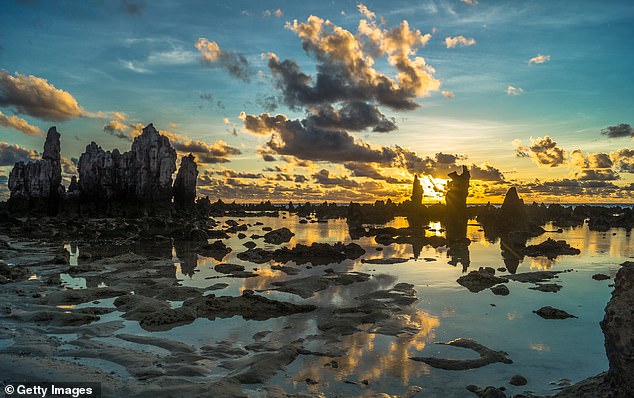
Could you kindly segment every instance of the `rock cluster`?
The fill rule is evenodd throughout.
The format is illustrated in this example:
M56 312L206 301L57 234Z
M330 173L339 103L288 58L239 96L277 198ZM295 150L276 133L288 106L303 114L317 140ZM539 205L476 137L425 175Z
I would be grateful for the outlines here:
M88 145L85 152L80 157L78 165L79 173L79 187L84 198L96 200L126 199L144 202L169 201L172 196L172 175L176 169L176 151L171 146L168 138L159 134L151 123L143 129L142 134L134 139L131 150L122 154L116 149L111 152L105 151L94 142Z
M176 162L177 154L167 137L160 134L151 123L143 129L141 134L134 138L130 151L122 153L118 150L106 151L94 142L89 144L79 158L77 165L79 176L72 176L66 193L62 184L62 173L60 147L60 135L54 126L50 128L47 135L42 159L30 162L17 162L10 174L8 183L11 195L9 202L11 211L15 213L28 212L40 213L45 209L51 216L60 212L88 214L121 208L140 206L142 208L163 208L171 203L173 197L177 208L193 207L196 198L197 166L193 155L183 157L173 186L172 176L176 170Z

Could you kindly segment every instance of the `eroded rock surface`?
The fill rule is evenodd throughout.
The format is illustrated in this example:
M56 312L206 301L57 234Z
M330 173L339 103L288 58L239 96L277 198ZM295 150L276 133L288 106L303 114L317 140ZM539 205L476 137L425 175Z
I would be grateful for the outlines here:
M9 174L8 185L10 192L10 201L9 203L17 207L32 206L34 201L40 201L42 205L48 206L51 213L55 213L58 200L63 191L61 173L60 136L55 127L51 127L48 131L44 147L42 159L29 162L17 162Z
M174 182L173 189L174 204L179 207L188 207L193 206L196 196L196 190L198 171L194 156L190 154L187 156L183 156Z
M105 151L94 142L88 145L85 152L80 156L78 165L79 175L79 186L83 197L95 200L112 199L131 199L143 202L156 202L169 201L172 196L172 175L176 169L176 151L171 145L168 138L159 134L151 123L143 129L142 134L135 138L130 151L122 154L116 149L111 152Z

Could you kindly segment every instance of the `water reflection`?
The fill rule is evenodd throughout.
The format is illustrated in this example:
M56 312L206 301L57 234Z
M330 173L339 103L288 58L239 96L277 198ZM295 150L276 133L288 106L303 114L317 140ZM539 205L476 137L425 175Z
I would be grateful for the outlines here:
M233 250L222 261L244 265L249 270L257 268L258 278L230 278L213 270L218 260L197 254L197 243L162 241L113 245L93 243L72 243L65 246L71 254L71 268L88 266L97 259L118 254L132 253L147 257L169 260L159 276L187 286L206 287L221 281L231 285L215 294L240 295L245 289L258 290L270 289L274 281L324 274L324 268L332 268L339 272L355 270L374 274L370 283L328 287L307 300L285 293L267 292L272 298L316 304L321 309L313 313L274 320L267 324L254 322L246 326L235 319L214 320L212 332L195 330L197 323L174 330L174 338L193 344L218 340L251 342L250 336L265 327L275 332L281 342L290 342L302 337L322 348L335 343L350 350L339 358L303 356L288 366L298 389L305 388L305 378L317 379L321 383L311 388L327 392L345 380L379 382L383 385L440 384L449 383L445 377L426 378L426 374L438 375L434 369L408 359L418 351L430 351L429 342L460 337L472 337L514 354L520 371L535 380L547 380L549 375L543 375L543 357L522 356L524 350L545 356L552 365L547 372L565 372L577 368L566 363L567 356L579 362L603 363L600 350L589 352L584 348L595 343L602 347L601 335L584 334L573 341L568 341L576 326L560 323L549 329L540 325L539 340L530 341L539 320L531 311L538 307L534 299L548 299L548 305L578 305L574 312L589 330L596 325L609 294L607 284L596 283L587 275L573 288L566 288L556 295L536 292L523 285L508 283L513 294L502 299L485 292L475 295L456 285L455 279L469 267L504 265L512 273L540 269L574 268L580 270L602 267L612 272L618 263L634 255L634 244L624 230L614 230L607 233L589 231L587 226L566 229L561 233L549 233L526 240L488 236L472 220L459 228L458 236L468 237L472 244L459 246L451 242L435 247L429 243L432 239L454 237L452 229L438 222L420 226L411 242L390 244L379 251L373 237L360 237L354 241L368 251L362 258L405 258L427 256L440 260L433 262L411 261L396 265L366 265L357 260L309 268L290 262L286 264L301 271L296 277L270 268L275 262L256 265L237 259L236 254L246 249L242 245L245 241L233 236L222 241ZM404 335L395 337L373 334L370 325L363 325L364 331L345 336L337 343L320 339L316 325L321 317L328 316L334 308L359 305L355 298L369 291L388 288L399 282L415 283L420 298L419 302L394 317L395 321L414 326L420 330L413 336ZM299 224L296 216L286 218L256 218L247 220L252 226L247 234L262 234L264 225L274 228L287 227L296 234L286 246L319 242L352 242L346 220L331 220L327 223ZM520 249L526 245L539 243L549 237L565 240L583 253L578 256L566 256L555 261L541 257L525 258ZM82 274L75 283L78 287L107 285L109 276ZM478 370L483 380L496 380L498 368ZM505 334L518 337L496 341L500 332L492 332L491 325L502 325ZM405 217L395 219L388 225L397 228L411 227ZM454 378L461 384L459 392L473 380L465 380L466 376L458 375ZM279 246L265 244L259 239L253 239L259 247L273 250ZM567 278L579 277L581 272L562 275L562 284L571 283ZM331 364L334 358L338 362L335 370ZM597 373L586 369L577 372ZM534 388L542 394L539 384ZM545 230L557 230L547 225Z

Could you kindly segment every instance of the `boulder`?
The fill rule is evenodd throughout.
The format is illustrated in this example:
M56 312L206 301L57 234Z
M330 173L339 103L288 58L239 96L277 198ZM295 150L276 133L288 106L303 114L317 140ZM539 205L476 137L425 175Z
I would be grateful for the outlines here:
M278 245L282 243L289 242L290 240L295 234L291 232L288 228L285 227L274 230L272 230L264 235L264 241L267 243Z

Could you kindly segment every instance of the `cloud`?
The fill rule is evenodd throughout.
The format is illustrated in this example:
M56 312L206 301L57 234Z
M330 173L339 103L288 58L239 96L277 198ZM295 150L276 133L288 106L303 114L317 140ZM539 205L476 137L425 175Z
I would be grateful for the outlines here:
M479 5L479 4L478 0L461 0L462 3L463 1L463 3L475 6Z
M126 60L119 60L120 63L124 68L134 72L144 74L151 73L151 71L143 66L141 62Z
M0 142L0 166L13 166L16 162L23 161L25 162L30 160L37 159L41 156L39 154L37 151L24 148L14 144L10 144L6 142Z
M336 186L342 188L356 188L360 185L353 180L350 179L346 176L335 176L331 175L329 171L325 169L323 169L312 175L312 176L317 183L324 186Z
M520 95L524 93L524 91L522 88L509 85L506 89L506 91L507 95L516 96L516 95Z
M264 161L267 162L277 161L277 159L275 156L276 153L270 149L266 147L258 147L257 149L257 153L261 156Z
M475 39L471 38L467 38L461 35L453 37L449 37L449 36L445 38L445 43L447 48L454 48L460 46L460 47L471 46L475 45L476 43Z
M395 118L388 118L374 105L359 101L354 101L346 103L338 110L329 105L323 105L315 107L309 109L309 116L305 119L304 123L313 125L327 129L340 129L356 131L371 128L375 132L389 132L397 129Z
M540 137L531 140L531 145L527 147L522 146L520 140L514 140L513 144L515 145L516 155L518 157L530 157L534 159L538 165L548 167L557 167L566 163L568 155L564 149L558 147L556 142L553 141L551 137L547 136L542 138Z
M349 31L316 16L310 16L305 23L300 23L296 20L292 23L287 23L286 27L296 33L301 40L303 48L318 60L317 73L315 78L302 72L297 63L291 60L280 61L275 54L269 54L268 66L287 105L292 107L312 105L350 100L361 101L374 101L395 109L413 109L419 106L413 100L438 90L440 83L433 76L434 69L427 65L423 58L415 55L418 49L426 43L430 36L424 35L418 30L411 30L406 20L391 30L380 29L373 21L361 20L356 36ZM398 72L396 81L373 68L376 56L386 56L388 61Z
M576 150L571 153L571 163L575 166L582 168L599 169L613 168L613 162L609 154L605 153L595 153L587 155L580 150Z
M123 0L121 4L121 9L127 13L131 15L140 15L145 8L146 4L144 0Z
M538 55L529 59L528 64L542 64L550 61L551 58L550 55L546 55L538 54Z
M16 116L8 116L0 112L0 126L18 131L30 136L44 136L43 131L38 127L31 125L25 120Z
M454 92L450 91L442 91L441 94L445 97L449 99L453 99L455 96Z
M223 51L215 41L211 41L205 38L199 38L194 46L199 50L202 55L204 64L209 65L217 64L233 76L247 82L250 80L249 64L245 56L241 54L229 51Z
M376 14L368 9L364 4L358 2L357 7L359 11L363 16L369 20L373 20L376 18Z
M621 149L611 153L610 157L618 171L630 173L634 173L634 149Z
M391 164L399 158L399 152L393 148L373 146L356 139L344 130L326 129L319 127L314 124L298 120L288 120L285 115L278 114L274 116L264 113L258 116L242 113L241 117L244 122L245 129L254 134L261 135L271 135L271 138L267 144L268 148L280 155L289 155L312 161L328 161L338 163L353 161L376 162L374 163Z
M613 126L609 126L601 130L601 134L608 136L609 138L613 138L630 137L634 138L634 131L629 124L620 124Z
M258 173L240 172L234 170L228 169L219 170L213 171L214 174L222 176L226 178L232 178L253 179L257 179L265 177L262 173Z
M500 182L505 181L504 176L500 170L490 165L486 164L479 166L473 163L469 168L470 173L472 179L476 180L487 181L495 181Z
M7 106L13 108L17 113L24 114L45 120L56 121L64 121L80 117L85 114L74 97L67 92L56 88L46 80L32 75L27 76L16 72L14 76L9 74L5 69L0 72L0 106Z
M281 18L283 15L283 11L279 8L274 10L270 10L268 9L264 10L262 15L265 17L270 17L273 15L279 18Z
M617 180L621 177L612 170L610 169L584 169L574 174L579 181L608 181Z
M221 163L226 163L231 161L229 158L234 155L238 155L242 153L238 148L231 146L221 140L216 141L214 144L208 144L204 142L192 140L170 140L173 147L178 151L184 153L193 153L198 163L212 164Z
M398 184L409 183L409 181L404 180L388 176L381 174L373 165L368 163L354 162L349 162L344 164L345 168L351 171L352 176L357 177L363 177L372 179L377 180L385 181L392 184Z

